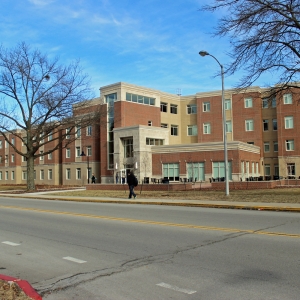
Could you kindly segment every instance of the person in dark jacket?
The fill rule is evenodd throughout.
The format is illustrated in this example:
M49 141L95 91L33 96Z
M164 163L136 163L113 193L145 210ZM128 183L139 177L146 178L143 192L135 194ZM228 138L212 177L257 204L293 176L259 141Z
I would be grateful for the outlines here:
M134 187L136 186L136 182L137 180L132 171L131 170L128 174L127 178L127 182L129 189L129 195L128 199L131 199L133 195L134 199L137 197L136 196L136 195L134 191Z

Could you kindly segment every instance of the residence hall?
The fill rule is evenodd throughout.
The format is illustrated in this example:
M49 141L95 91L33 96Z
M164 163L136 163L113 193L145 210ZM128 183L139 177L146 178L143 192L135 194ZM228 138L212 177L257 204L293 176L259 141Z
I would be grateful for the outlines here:
M92 173L96 178L96 183L121 183L129 169L133 170L139 181L159 182L163 179L172 182L187 180L192 181L201 181L224 180L225 172L221 91L203 92L187 96L166 93L161 91L122 82L100 87L100 97L91 100L91 107L100 105L105 108L105 120L81 130L79 138L67 148L62 148L35 161L35 176L36 184L84 185L91 181ZM299 95L290 90L275 97L267 97L265 89L258 87L249 87L247 91L225 90L225 106L229 180L235 181L279 179L281 177L296 178L300 177L300 138L298 133L300 129L300 121ZM27 183L26 162L0 138L0 183L15 184ZM81 156L83 150L86 156Z

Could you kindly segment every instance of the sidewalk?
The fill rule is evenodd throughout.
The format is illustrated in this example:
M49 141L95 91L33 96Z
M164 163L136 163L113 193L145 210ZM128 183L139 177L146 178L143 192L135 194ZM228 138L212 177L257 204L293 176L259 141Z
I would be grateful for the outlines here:
M40 192L19 194L15 194L1 193L0 191L0 196L18 198L25 198L49 200L59 200L64 201L85 202L106 203L125 204L155 205L179 206L196 207L216 208L233 209L256 210L277 211L281 211L300 212L300 203L267 203L234 201L225 201L199 200L177 199L144 199L139 194L136 199L127 199L125 195L124 198L95 197L85 197L54 195L53 191L49 192ZM48 195L51 193L53 195ZM62 191L58 191L61 193Z

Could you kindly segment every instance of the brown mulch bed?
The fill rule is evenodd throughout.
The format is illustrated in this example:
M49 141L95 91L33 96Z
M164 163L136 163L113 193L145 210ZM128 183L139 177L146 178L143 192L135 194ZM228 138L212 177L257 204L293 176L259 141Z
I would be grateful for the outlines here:
M27 296L19 286L17 283L13 282L9 282L1 280L0 281L0 300L32 300L32 298Z

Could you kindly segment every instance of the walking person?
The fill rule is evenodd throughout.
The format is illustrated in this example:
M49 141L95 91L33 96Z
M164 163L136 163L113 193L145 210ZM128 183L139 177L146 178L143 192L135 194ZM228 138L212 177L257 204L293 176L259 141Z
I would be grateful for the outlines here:
M92 184L95 184L96 180L96 178L94 174L93 172L92 176L91 180L92 178Z
M136 187L138 183L137 178L135 177L133 172L131 170L128 174L127 178L127 182L129 189L129 195L128 199L131 199L133 195L134 199L136 198L136 195L134 191L134 187Z

